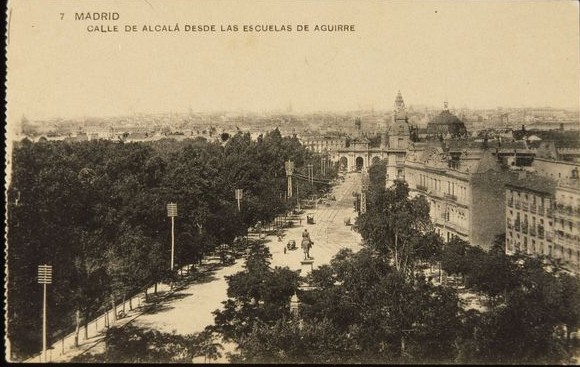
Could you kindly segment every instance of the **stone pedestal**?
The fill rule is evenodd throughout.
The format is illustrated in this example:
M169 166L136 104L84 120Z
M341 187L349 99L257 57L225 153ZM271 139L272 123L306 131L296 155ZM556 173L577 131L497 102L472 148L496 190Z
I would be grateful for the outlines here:
M308 260L302 260L301 263L301 273L306 274L313 270L313 264L314 260L310 259L306 259Z

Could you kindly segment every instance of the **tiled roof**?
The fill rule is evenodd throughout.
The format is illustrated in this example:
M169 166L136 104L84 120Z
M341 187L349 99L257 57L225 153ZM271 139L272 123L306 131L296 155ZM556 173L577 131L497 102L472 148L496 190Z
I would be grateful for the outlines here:
M480 160L479 161L476 170L477 173L484 173L490 170L492 170L499 171L500 169L499 162L498 164L497 158L494 157L489 150L487 150L483 152L483 153Z
M551 178L528 173L521 177L519 177L513 180L506 186L513 188L528 190L553 195L555 192L557 181Z

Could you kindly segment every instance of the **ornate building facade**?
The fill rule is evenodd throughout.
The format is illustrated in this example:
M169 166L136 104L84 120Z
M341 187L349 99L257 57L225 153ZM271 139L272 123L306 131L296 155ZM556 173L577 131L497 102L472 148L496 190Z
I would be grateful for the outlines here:
M523 253L531 255L547 256L558 261L566 268L573 273L579 274L580 264L580 184L578 179L555 180L550 177L523 173L519 179L506 186L506 205L505 209L506 223L506 254Z
M434 141L426 143L414 144L409 150L405 164L405 177L412 195L423 195L430 204L430 216L436 227L436 231L448 242L452 237L457 237L484 248L489 248L497 236L504 232L505 224L503 209L505 205L504 186L516 175L503 165L497 151L484 147L482 143L477 143L470 141L454 140L446 142Z

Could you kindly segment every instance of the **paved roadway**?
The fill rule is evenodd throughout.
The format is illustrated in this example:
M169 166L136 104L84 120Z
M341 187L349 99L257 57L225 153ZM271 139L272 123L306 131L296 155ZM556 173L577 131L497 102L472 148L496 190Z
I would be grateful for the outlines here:
M303 230L307 229L314 244L310 251L310 256L314 258L313 267L316 268L324 264L328 264L334 255L342 248L349 248L356 251L360 248L361 237L359 233L352 230L352 226L346 226L343 220L350 218L353 224L357 214L354 210L352 193L360 189L360 175L354 173L347 176L344 182L336 186L333 191L336 201L328 201L329 205L319 204L313 209L305 209L301 221L290 228L286 229L282 241L278 241L275 237L267 243L273 257L271 266L286 266L293 270L301 269L301 262L304 258L304 254L300 247ZM289 240L296 240L297 250L284 252L284 248ZM315 224L306 224L306 214L314 214ZM302 271L301 275L310 270L305 267Z
M329 205L319 204L317 208L307 210L302 216L301 223L296 223L294 227L285 230L283 241L279 242L276 236L268 236L266 244L272 253L272 266L286 266L294 270L301 269L301 261L304 255L300 248L301 232L307 227L314 244L310 254L314 259L313 267L329 263L332 257L343 247L350 248L356 251L360 248L360 235L344 224L345 218L350 218L353 223L356 216L353 206L353 192L359 190L361 177L357 174L351 174L346 177L345 181L335 186L333 193L337 201L329 201ZM171 294L167 293L168 298L160 303L160 307L153 313L144 313L141 307L128 312L128 316L118 321L117 326L130 322L135 325L165 332L173 332L184 335L202 331L207 326L213 324L214 317L212 312L222 306L221 302L227 299L227 284L225 277L243 270L243 259L238 259L234 265L226 267L218 267L214 272L207 272L212 275L203 282L195 282ZM72 335L55 343L50 351L48 360L54 362L65 362L87 350L96 353L101 352L103 347L102 339L105 329L102 317L99 321L89 324L89 339L84 341L81 333L80 347L74 347ZM294 239L298 246L297 250L284 252L284 247L289 239ZM225 345L224 356L215 362L227 362L225 352L233 350L234 345ZM306 224L306 214L314 214L315 224ZM134 301L134 305L144 303L140 295ZM164 286L159 286L162 294L169 290ZM39 362L39 356L26 362ZM203 358L193 361L203 363ZM212 264L204 264L206 269Z

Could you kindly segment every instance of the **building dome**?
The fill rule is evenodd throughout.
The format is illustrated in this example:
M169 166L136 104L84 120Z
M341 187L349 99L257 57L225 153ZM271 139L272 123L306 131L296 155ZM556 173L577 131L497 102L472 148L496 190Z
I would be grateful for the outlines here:
M446 103L444 110L437 116L430 121L427 126L427 136L440 136L444 137L449 134L452 138L463 137L467 135L467 130L464 123L456 116L449 112L448 108Z

